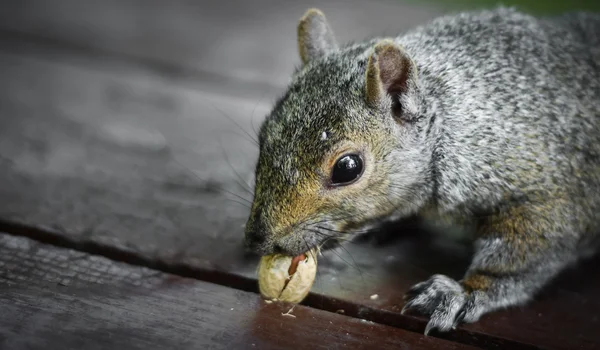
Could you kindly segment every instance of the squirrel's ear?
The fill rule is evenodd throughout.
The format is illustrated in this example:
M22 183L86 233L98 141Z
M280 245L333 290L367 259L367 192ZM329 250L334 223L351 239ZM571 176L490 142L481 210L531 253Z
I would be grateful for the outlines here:
M417 74L416 66L404 49L391 40L385 39L376 44L368 62L365 87L366 101L370 107L390 106L386 103L391 97L392 109L394 115L398 117L417 112L412 110L416 108L415 104L410 101L409 94L416 84Z
M338 45L333 33L323 13L319 10L314 8L308 10L300 20L297 29L299 53L303 64L306 64L312 60L334 51L338 50Z

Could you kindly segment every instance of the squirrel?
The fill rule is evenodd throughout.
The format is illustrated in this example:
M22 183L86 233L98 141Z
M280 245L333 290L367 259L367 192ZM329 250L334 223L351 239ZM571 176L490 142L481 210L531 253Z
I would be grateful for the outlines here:
M340 46L323 12L309 8L297 25L297 40L301 64L295 69L288 86L263 121L258 132L259 150L252 203L244 234L247 248L260 255L279 253L295 256L330 240L342 240L386 222L417 215L439 225L464 229L474 248L473 258L461 281L438 273L406 291L403 313L411 309L428 317L425 335L434 330L445 333L460 324L477 322L481 316L503 308L526 304L564 269L599 251L600 236L600 15L579 11L544 17L534 16L508 6L443 15L396 37L374 37Z

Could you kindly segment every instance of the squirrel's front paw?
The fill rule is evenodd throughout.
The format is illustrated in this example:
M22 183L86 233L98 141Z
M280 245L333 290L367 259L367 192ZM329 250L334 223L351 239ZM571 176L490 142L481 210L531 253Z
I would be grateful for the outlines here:
M433 328L444 332L456 327L461 322L471 323L478 320L480 316L489 310L489 304L488 299L485 293L480 291L475 291L468 294L460 283L444 275L434 275L428 280L417 284L410 289L405 297L407 302L400 313L404 314L405 311L413 309L431 317L425 329L426 336Z

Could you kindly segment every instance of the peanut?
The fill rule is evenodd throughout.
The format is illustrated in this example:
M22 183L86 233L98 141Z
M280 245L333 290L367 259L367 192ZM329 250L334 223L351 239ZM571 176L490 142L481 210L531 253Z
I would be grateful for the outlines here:
M299 303L306 297L313 285L316 275L317 263L315 250L310 251L295 257L278 254L270 255L262 257L259 264L258 274L259 288L261 295L268 300L278 300L293 303Z

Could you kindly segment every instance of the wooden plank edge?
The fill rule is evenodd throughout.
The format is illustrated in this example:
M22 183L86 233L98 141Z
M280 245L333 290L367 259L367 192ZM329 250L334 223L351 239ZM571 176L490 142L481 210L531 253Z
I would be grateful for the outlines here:
M60 233L58 229L46 227L36 227L17 222L0 219L0 230L10 235L25 237L42 243L83 252L88 254L102 256L111 260L132 265L144 267L179 276L216 284L248 292L259 293L256 279L254 279L221 271L198 268L176 263L167 263L163 261L148 258L132 252L112 246L92 241L84 241ZM334 313L344 309L344 315L417 333L423 333L427 322L425 318L410 316L373 308L347 301L311 292L301 305ZM504 349L508 348L518 350L541 349L537 346L483 333L468 331L459 327L452 332L431 334L430 336L467 345L491 349Z

